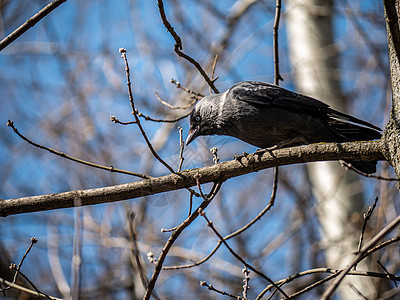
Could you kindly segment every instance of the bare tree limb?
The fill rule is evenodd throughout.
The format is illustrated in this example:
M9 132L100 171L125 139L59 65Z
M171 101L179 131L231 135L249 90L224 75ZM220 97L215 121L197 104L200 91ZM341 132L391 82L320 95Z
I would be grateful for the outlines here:
M275 283L271 278L253 267L253 266L249 264L239 255L234 251L233 250L223 238L221 234L217 231L213 225L213 224L207 217L203 210L199 210L199 214L207 221L207 226L209 226L222 242L231 254L248 268L258 275L265 279L273 285L276 289L280 291L285 298L286 299L288 298L287 294L277 285Z
M275 85L279 85L279 80L283 81L283 79L280 74L279 63L279 55L278 36L278 32L280 19L281 11L281 0L276 0L276 7L274 24L273 29L273 39L274 59L274 83Z
M34 142L29 139L18 131L18 129L14 126L14 122L9 119L6 125L12 128L15 133L23 140L33 146L47 151L53 154L70 160L84 165L104 170L128 175L135 176L145 179L151 178L151 176L134 172L124 170L116 168L112 166L108 167L74 157L67 154L51 148L42 145ZM115 117L111 118L113 122L118 123L119 121Z
M78 190L60 193L5 200L0 200L0 216L4 217L9 215L48 210L73 207L75 198L80 197L82 206L125 200L146 196L189 187L196 185L195 174L201 174L201 183L216 182L221 182L231 178L273 167L316 161L335 160L343 159L348 160L385 160L381 150L381 142L372 142L334 143L321 143L281 149L248 155L242 158L224 162L207 167L187 170L182 172L144 180L112 186L85 190Z
M215 87L214 82L216 79L211 80L199 63L194 59L188 55L183 52L182 51L183 48L181 39L169 22L167 18L165 13L163 1L162 0L158 0L157 3L158 5L161 18L164 25L167 30L175 40L175 44L174 49L178 56L179 56L185 59L195 66L210 87L214 92L215 93L219 93L218 89Z
M163 264L166 257L169 251L176 240L183 231L186 228L199 216L199 212L205 209L212 201L216 194L215 194L203 201L195 211L184 220L181 224L177 226L176 230L173 231L170 237L164 246L158 259L157 260L155 268L148 285L144 296L142 300L149 300L152 294L155 284L162 269Z
M0 278L0 283L11 286L11 287L22 291L28 293L37 297L50 299L53 300L61 300L63 299L59 298L53 296L49 296L42 293L39 293L39 294L35 291L24 287L15 283L11 282L8 281L2 278Z
M35 25L42 19L61 4L67 1L68 0L54 0L46 6L36 14L15 30L0 42L0 51L4 49L5 48L19 37L24 33Z
M281 287L285 284L289 283L296 279L301 277L315 274L322 273L332 274L334 276L329 276L324 279L332 279L342 271L340 270L328 268L317 268L315 269L311 269L294 274L291 275L284 279L275 282L275 284L279 284ZM400 276L398 276L391 274L380 273L368 271L349 271L348 275L359 276L366 276L378 278L383 278L394 281L400 281ZM260 299L270 290L275 286L269 285L257 296L256 300ZM289 297L293 297L294 295L298 295L301 293L296 292ZM303 290L300 292L303 293Z
M399 21L398 16L396 10L396 5L395 0L385 0L383 1L386 13L386 21L393 40L394 49L398 60L400 60L400 34Z

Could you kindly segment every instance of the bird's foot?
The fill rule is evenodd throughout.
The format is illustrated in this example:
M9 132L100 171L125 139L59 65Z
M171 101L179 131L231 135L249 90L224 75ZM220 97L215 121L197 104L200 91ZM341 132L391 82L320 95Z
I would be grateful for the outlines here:
M279 145L275 145L267 148L260 149L257 149L254 154L258 155L260 156L266 152L268 152L272 155L270 156L274 156L272 151L278 149L279 147Z
M247 158L249 154L247 152L243 152L243 154L239 155L234 155L233 157L236 161L241 162L241 161L243 158Z

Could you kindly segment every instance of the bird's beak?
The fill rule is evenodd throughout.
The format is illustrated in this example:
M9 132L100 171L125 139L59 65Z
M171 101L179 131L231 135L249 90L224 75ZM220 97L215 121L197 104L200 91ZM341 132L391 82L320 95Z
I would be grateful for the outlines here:
M188 136L186 140L186 146L190 144L193 140L197 138L198 134L198 127L194 127L196 128L190 128L189 131Z

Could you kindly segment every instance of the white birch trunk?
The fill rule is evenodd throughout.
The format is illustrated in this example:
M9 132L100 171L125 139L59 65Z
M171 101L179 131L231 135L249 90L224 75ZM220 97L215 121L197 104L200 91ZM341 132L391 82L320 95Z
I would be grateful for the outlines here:
M317 98L329 104L334 108L344 112L346 107L344 98L341 92L339 81L339 76L336 58L337 52L333 42L332 21L332 1L316 0L287 0L286 7L289 53L292 69L298 92ZM326 249L326 262L328 267L339 269L345 267L357 249L360 232L360 227L354 226L353 215L360 215L363 204L362 185L357 175L351 172L346 172L337 162L309 163L308 169L314 193L318 201L319 210L318 210L323 239ZM341 298L347 300L362 299L348 286L349 281L367 297L374 294L375 288L370 278L352 277L341 284L339 291ZM359 264L358 269L366 271L366 265Z

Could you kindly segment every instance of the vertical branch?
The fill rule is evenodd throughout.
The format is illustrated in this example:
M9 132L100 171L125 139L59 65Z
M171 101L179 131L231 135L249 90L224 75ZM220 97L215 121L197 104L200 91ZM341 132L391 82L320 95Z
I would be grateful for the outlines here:
M162 268L165 259L167 255L173 244L185 228L187 228L199 215L199 209L203 210L211 203L210 199L209 201L203 201L197 209L184 221L177 227L175 231L173 231L170 237L164 246L158 259L157 260L155 268L146 290L143 300L148 300L151 296L157 280Z
M82 235L81 231L82 221L82 207L81 209L82 203L81 198L77 197L74 200L74 206L76 206L74 210L74 228L73 245L72 268L71 277L72 275L72 280L71 289L72 299L80 299L80 285L81 281L80 280L81 262L82 258L81 253L81 241Z
M130 72L128 62L126 56L126 49L121 48L119 51L125 63L125 69L126 73L128 90L129 94L129 98L131 105L132 110L132 114L133 114L135 119L135 123L137 124L142 135L145 140L147 145L154 157L166 167L171 173L175 173L171 166L168 165L157 153L151 144L142 126L136 109L134 104L130 78Z
M276 4L275 17L273 29L273 43L274 63L274 83L275 85L279 85L279 80L280 80L284 81L280 74L279 67L279 55L278 36L279 24L280 20L281 10L281 0L276 0Z
M183 155L184 147L185 146L182 134L183 129L181 128L183 127L178 127L179 130L180 144L179 163L178 169L177 172L180 172L181 170L184 159Z
M163 23L167 30L175 40L175 44L174 49L178 56L179 56L185 59L195 66L200 73L203 77L214 93L219 93L218 89L215 87L214 82L217 79L210 79L199 63L191 57L186 54L182 51L183 48L181 39L169 22L167 18L165 13L163 1L162 0L158 0L157 2L159 9L160 15Z
M274 64L274 84L279 86L279 81L283 79L280 74L279 67L279 53L278 34L279 26L281 11L281 0L276 0L276 4L275 17L273 29L273 42ZM273 205L276 194L278 179L278 167L275 167L274 172L274 180L273 189L270 202L271 202L271 206Z

